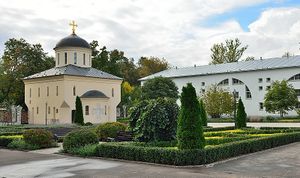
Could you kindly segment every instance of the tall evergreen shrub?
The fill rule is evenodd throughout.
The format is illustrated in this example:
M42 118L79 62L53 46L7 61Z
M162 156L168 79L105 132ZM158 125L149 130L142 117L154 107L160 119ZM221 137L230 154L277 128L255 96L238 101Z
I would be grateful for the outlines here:
M241 97L238 102L237 115L236 119L237 119L235 123L236 123L236 128L239 128L246 127L246 124L247 114L246 114L244 105L241 99Z
M84 119L83 114L82 103L79 97L77 95L76 99L75 108L76 106L75 114L75 118L74 122L77 124L82 125L84 124Z
M178 146L179 149L200 149L204 148L205 144L205 139L203 134L203 130L200 115L200 105L198 100L197 99L195 88L193 87L191 83L188 83L187 86L183 87L180 99L181 101L181 107L180 114L178 120L177 134Z
M203 126L207 126L207 113L206 112L204 103L202 99L200 99L200 115L201 121Z

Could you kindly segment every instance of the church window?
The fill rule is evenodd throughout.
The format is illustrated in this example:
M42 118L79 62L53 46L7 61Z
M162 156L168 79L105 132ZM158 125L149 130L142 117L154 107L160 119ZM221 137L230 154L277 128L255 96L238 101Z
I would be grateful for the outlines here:
M87 104L85 107L85 115L89 115L89 106Z
M56 113L58 113L58 109L56 109Z
M57 53L57 65L59 65L60 61L60 55L61 54Z
M258 80L259 83L262 83L263 81L262 77L261 79L260 77Z
M266 78L266 82L271 82L271 78Z
M112 88L112 97L114 97L114 88Z
M36 110L37 114L39 114L39 108L38 106Z
M32 91L31 93L31 87L29 91L29 94L31 99L31 95Z
M50 110L51 110L50 106L48 106L48 114L50 114Z
M40 88L38 88L38 97L40 97Z
M77 54L78 53L74 52L74 64L77 64Z
M58 86L56 86L56 96L58 96Z
M76 87L74 85L73 90L73 96L76 96Z
M244 83L238 79L234 78L232 78L232 84L235 85L239 85Z
M65 52L65 64L67 64L67 52Z
M259 86L259 91L263 90L263 86Z
M105 104L105 115L107 115L107 106Z
M205 86L205 82L201 82L201 86Z
M49 87L47 85L47 96L49 96Z
M83 55L83 65L86 65L85 52Z

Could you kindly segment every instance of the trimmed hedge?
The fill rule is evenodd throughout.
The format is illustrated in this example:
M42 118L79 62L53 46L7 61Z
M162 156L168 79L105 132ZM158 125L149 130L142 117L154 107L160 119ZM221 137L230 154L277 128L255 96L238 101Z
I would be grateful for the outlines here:
M108 138L108 137L113 138L117 137L117 133L121 131L125 131L127 126L125 124L118 122L106 122L108 123L104 123L97 126L95 130L97 135L99 139L104 140Z
M107 143L103 144L99 144L96 149L97 156L102 157L114 158L121 159L139 161L155 163L163 164L178 165L197 165L206 164L237 156L244 154L255 152L275 147L294 142L300 141L300 133L299 132L295 133L280 134L272 136L252 139L235 142L233 142L215 146L208 146L204 149L184 150L179 150L176 148L148 147L138 146L134 146L129 144Z
M0 136L0 147L7 147L12 141L17 140L19 140L23 137L19 135L14 135L12 136Z

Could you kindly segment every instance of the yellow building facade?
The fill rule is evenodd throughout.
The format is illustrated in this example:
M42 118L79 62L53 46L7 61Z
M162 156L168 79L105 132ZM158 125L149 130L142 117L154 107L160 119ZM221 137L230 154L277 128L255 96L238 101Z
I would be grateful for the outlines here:
M101 71L91 67L92 62L91 55L92 51L89 44L83 39L76 35L74 31L71 35L64 38L58 42L54 49L55 51L55 63L57 65L53 68L24 78L23 80L25 85L25 102L28 108L28 116L30 124L70 124L74 122L75 106L76 97L79 96L82 102L83 110L84 122L98 123L111 122L116 121L116 109L121 100L121 88L122 78L117 77L108 73Z

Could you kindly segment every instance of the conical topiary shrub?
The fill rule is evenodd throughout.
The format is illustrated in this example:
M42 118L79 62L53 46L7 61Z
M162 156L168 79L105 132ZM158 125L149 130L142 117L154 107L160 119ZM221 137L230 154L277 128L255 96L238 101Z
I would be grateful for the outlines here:
M181 105L180 114L178 120L177 134L178 146L179 149L200 149L204 148L205 144L205 138L204 140L202 125L200 115L200 105L198 100L197 99L195 88L193 87L191 83L188 83L186 87L183 87L180 99L181 101Z
M84 119L83 114L82 103L79 97L77 95L76 99L75 108L76 106L75 114L75 118L74 122L77 124L82 125L84 125Z
M241 97L238 102L237 114L236 121L236 126L234 127L239 128L246 127L246 124L247 114L246 114L244 105L241 99Z
M203 126L207 126L207 113L206 112L204 103L202 99L200 99L200 115L201 121Z

